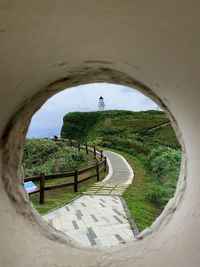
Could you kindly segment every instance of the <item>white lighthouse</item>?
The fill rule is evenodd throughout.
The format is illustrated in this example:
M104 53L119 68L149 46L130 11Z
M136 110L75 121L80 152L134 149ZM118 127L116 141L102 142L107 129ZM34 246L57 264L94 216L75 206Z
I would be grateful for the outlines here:
M105 107L105 105L104 100L102 96L100 96L99 99L99 103L98 104L100 112L101 111L103 111Z

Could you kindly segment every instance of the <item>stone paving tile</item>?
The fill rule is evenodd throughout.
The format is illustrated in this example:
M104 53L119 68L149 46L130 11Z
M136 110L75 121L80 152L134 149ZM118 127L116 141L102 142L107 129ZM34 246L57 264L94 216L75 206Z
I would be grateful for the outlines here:
M119 197L105 196L98 196L96 195L92 197L92 199L90 195L84 195L74 201L73 205L69 204L64 207L50 213L44 216L45 219L57 229L63 232L81 244L86 246L101 247L109 247L117 245L122 244L127 241L135 238L128 221L120 199ZM67 206L70 210L70 212L66 208ZM85 205L84 207L83 202Z
M127 243L125 241L119 234L115 234L115 237L118 239L120 243Z

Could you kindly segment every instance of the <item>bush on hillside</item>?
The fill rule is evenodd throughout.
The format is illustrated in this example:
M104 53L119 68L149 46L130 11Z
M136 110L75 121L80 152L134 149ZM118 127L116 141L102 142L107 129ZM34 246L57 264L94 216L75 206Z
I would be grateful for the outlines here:
M26 141L24 149L23 163L25 176L32 176L37 175L41 173L50 174L70 171L76 169L80 163L84 161L84 158L82 154L76 150L72 148L67 147L65 143L59 142L55 142L51 140L45 139L30 139Z
M157 182L151 193L148 194L146 198L149 202L153 204L159 208L163 209L169 200L169 199L173 197L176 189L177 180L179 176L180 167L181 161L181 150L174 149L167 147L159 147L152 150L148 159L147 162L148 171L152 174L154 178Z
M51 141L53 140L45 139L27 139L24 148L23 161L26 165L27 167L31 166L35 164L41 164L52 157L59 149L59 147L58 143Z
M149 154L147 162L147 166L150 172L153 173L157 180L158 179L164 179L170 173L174 175L175 174L180 170L181 158L181 151L177 149L173 149L169 147L160 146L152 150L150 154Z
M154 205L158 208L163 209L166 205L169 200L170 199L174 196L175 192L175 188L168 185L164 183L164 184L161 185L157 184L152 191L148 194L146 198L147 200L148 201Z
M61 137L64 138L72 139L80 141L82 141L86 139L88 132L91 128L97 121L101 115L101 112L71 112L73 113L68 113L63 119L63 125L61 131Z

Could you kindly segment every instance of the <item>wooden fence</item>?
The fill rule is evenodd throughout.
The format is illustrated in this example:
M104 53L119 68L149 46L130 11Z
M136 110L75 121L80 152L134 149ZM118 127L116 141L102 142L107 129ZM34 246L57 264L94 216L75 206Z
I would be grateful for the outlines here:
M105 156L103 156L103 152L102 150L98 150L95 146L87 145L89 144L81 145L79 143L73 140L67 140L57 139L54 141L58 142L56 141L68 142L69 146L73 146L77 147L79 151L83 148L86 152L87 155L89 152L94 154L94 158L96 158L97 162L97 163L86 168L69 172L61 173L46 175L43 172L39 175L34 176L30 177L25 177L24 182L32 181L33 182L39 182L39 188L28 194L31 195L36 193L39 193L39 203L44 205L45 201L45 191L52 190L65 187L73 186L74 188L74 192L78 192L78 186L79 184L84 182L95 177L96 177L97 181L101 180L100 179L100 172L102 169L105 173L107 170L107 160ZM73 177L73 182L61 183L62 184L53 185L49 186L44 184L46 181L60 178L66 178L69 177ZM88 172L88 176L84 178L81 178L80 175L85 174L87 174ZM91 175L91 171L96 171L94 172L96 173Z

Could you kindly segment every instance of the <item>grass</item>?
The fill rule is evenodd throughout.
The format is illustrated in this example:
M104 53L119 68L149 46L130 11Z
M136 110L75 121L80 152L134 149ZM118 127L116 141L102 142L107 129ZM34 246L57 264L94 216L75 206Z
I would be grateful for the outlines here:
M154 139L164 144L170 145L171 147L176 148L180 148L180 146L178 142L177 143L177 138L175 134L171 125L169 124L166 125L155 129L154 130L145 132L145 135Z
M77 112L69 113L64 117L64 121L61 132L61 136L65 138L69 138L77 140L88 140L93 141L97 138L109 134L118 134L122 133L131 134L139 132L143 132L148 129L155 126L169 121L164 112L158 111L145 111L137 112L121 110L108 110L101 112L98 111L94 112Z
M150 226L155 220L161 212L161 210L157 208L153 205L149 203L146 199L147 194L152 191L152 178L147 175L141 160L127 153L117 150L108 148L108 149L121 155L126 159L134 171L134 178L132 183L126 190L123 195L124 198L130 210L132 216L140 231L141 231Z

